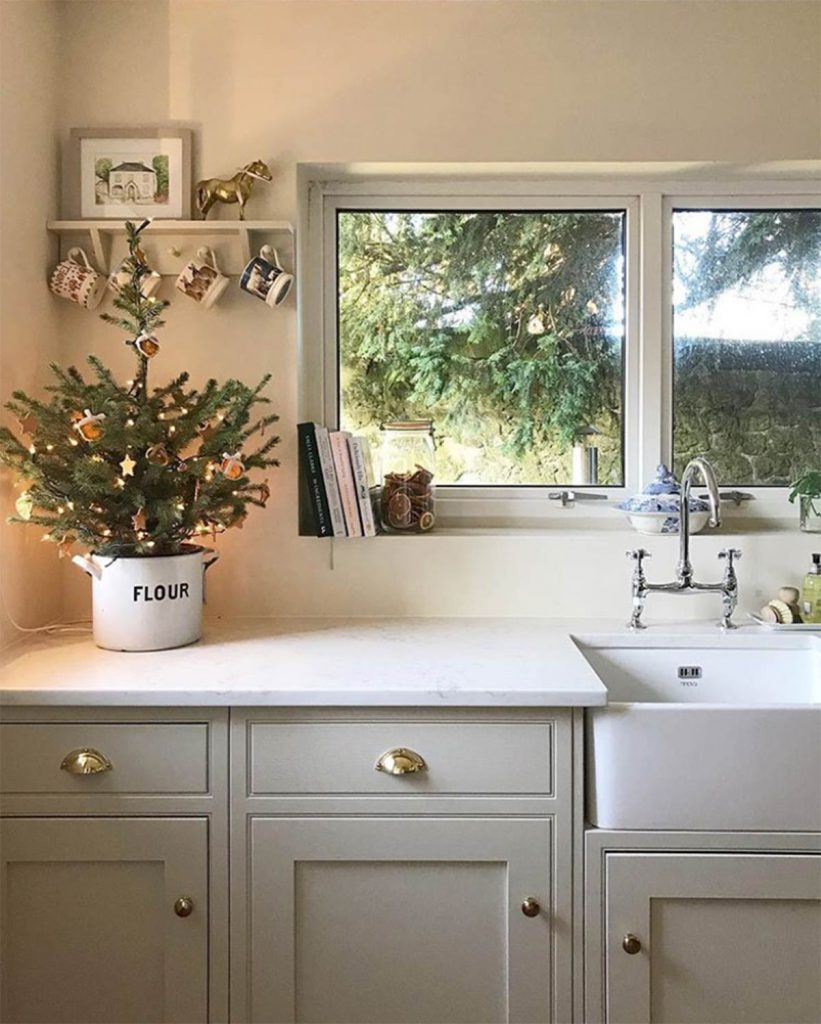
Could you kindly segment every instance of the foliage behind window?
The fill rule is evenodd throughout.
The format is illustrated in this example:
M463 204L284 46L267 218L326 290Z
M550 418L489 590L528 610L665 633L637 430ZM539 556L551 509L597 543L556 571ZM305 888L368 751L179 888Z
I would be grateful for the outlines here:
M704 453L713 463L723 484L785 486L808 470L821 466L821 211L812 209L778 210L678 210L674 212L674 465L679 474L690 457Z
M623 481L624 212L590 210L566 212L341 211L338 215L338 265L340 420L344 428L373 434L382 420L434 418L440 439L439 480L443 483L508 485L570 483L570 448L592 428L599 432L600 482L617 486Z

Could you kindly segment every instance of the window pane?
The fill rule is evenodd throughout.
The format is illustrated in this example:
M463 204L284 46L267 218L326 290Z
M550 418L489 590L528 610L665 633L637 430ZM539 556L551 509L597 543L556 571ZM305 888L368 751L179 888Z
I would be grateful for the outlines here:
M433 418L440 443L437 456L438 483L469 485L573 484L571 448L578 442L598 448L598 483L622 484L622 450L624 315L624 211L484 212L343 211L338 214L338 275L340 422L344 428L375 436L382 421Z
M714 464L721 484L785 486L809 469L821 467L821 209L745 211L675 210L674 215L674 466L679 474L691 457L702 453Z

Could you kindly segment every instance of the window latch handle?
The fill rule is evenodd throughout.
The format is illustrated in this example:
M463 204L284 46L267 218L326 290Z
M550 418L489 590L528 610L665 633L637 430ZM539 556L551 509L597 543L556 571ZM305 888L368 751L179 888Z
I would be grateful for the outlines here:
M604 500L608 495L584 491L564 490L548 493L548 499L561 502L562 507L573 507L576 500Z

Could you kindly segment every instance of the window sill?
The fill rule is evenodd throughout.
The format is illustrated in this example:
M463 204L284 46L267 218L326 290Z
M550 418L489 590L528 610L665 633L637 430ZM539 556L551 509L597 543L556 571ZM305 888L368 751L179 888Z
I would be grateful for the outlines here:
M555 518L550 521L530 526L498 525L440 525L429 533L383 533L374 538L326 538L342 542L362 540L394 541L414 539L426 542L439 538L467 538L471 539L502 538L525 540L547 537L605 535L629 544L665 537L677 542L678 534L658 535L640 534L615 516L612 522L592 517L575 517L569 509L566 519ZM692 537L729 537L751 535L781 535L800 532L794 518L728 517L718 529L707 528ZM821 534L803 534L807 539L816 538L816 543L821 547Z

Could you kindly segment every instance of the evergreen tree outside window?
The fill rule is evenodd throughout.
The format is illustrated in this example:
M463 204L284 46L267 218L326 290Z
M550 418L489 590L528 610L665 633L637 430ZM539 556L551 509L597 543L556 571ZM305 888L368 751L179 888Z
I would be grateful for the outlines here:
M821 465L821 209L673 209L673 450L675 470L680 473L693 455L707 455L723 485L783 487Z
M616 487L624 484L625 210L338 210L337 215L337 257L339 422L343 428L375 437L380 422L399 419L433 418L440 443L437 464L440 484L470 486L570 485L572 447L588 440L599 448L599 484Z

